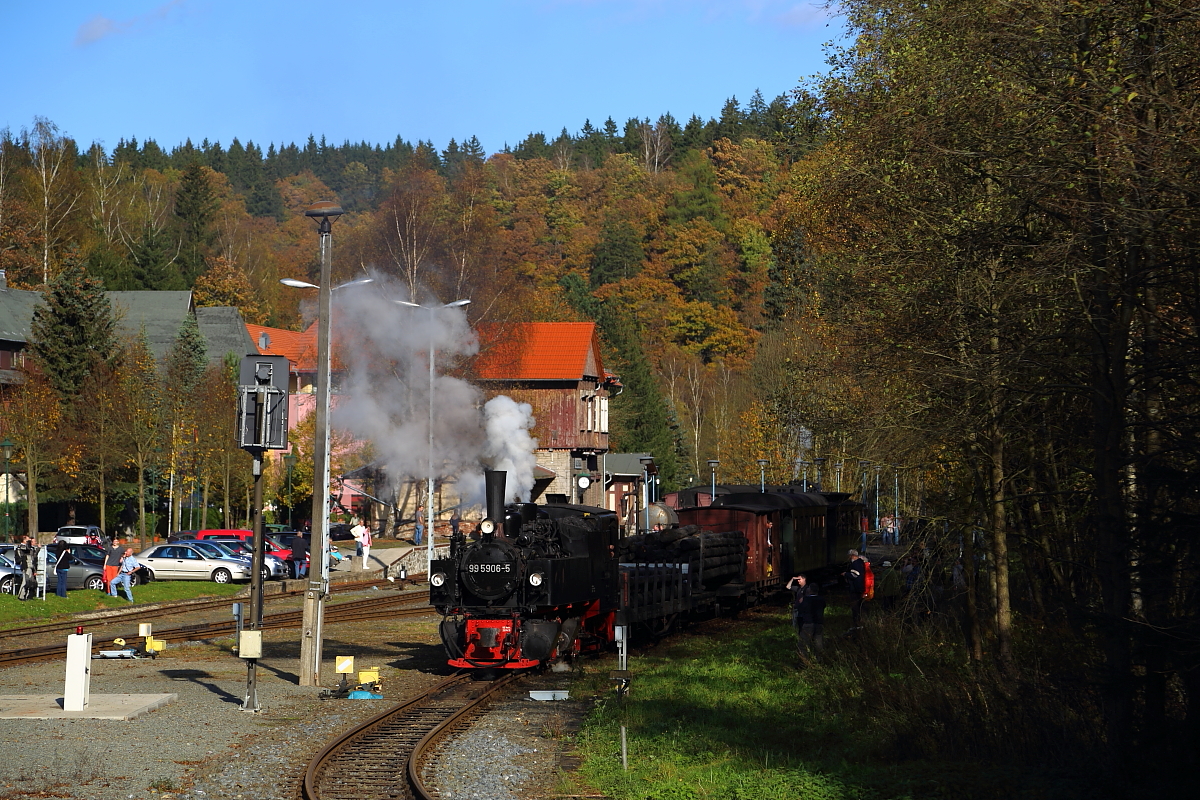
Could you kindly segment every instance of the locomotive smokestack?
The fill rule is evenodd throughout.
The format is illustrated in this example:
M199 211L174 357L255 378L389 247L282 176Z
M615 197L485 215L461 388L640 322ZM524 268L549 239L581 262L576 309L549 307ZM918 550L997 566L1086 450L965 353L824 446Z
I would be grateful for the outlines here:
M485 470L485 490L487 513L487 517L495 522L500 533L504 522L504 506L507 471Z

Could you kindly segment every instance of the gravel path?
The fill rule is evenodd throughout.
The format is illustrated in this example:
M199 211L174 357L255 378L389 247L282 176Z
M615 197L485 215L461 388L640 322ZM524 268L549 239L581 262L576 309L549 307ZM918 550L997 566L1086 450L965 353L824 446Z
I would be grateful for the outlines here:
M329 626L322 674L328 687L334 683L333 655L354 654L358 668L380 666L385 701L321 701L317 687L298 687L298 631L267 631L264 636L264 655L257 672L260 715L240 712L246 681L246 665L229 651L232 640L172 645L156 660L93 660L92 693L176 693L177 701L130 722L95 720L0 720L4 757L0 762L0 800L31 797L78 798L82 800L183 800L294 800L301 770L320 748L341 731L447 675L434 616ZM522 696L499 704L486 716L482 736L492 736L492 765L503 759L512 777L497 798L546 797L558 780L564 731L576 722L565 721L571 701L535 703ZM62 661L0 668L0 694L62 694L64 667ZM468 742L468 766L486 764ZM566 676L543 676L561 689ZM454 794L458 798L484 795Z

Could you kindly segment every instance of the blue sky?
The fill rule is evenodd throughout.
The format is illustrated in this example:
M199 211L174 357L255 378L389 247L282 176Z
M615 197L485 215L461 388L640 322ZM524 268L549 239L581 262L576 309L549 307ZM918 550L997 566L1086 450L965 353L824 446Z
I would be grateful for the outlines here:
M564 125L574 134L589 117L598 128L610 114L621 126L628 117L653 117L668 111L683 123L692 115L717 116L725 99L734 95L744 104L758 88L768 101L824 69L824 44L841 36L843 20L811 0L517 0L282 2L275 0L13 0L6 4L0 44L11 72L0 98L0 126L16 133L42 115L83 145L97 140L110 149L122 138L153 139L168 149L186 140L247 141L303 144L310 133L332 141L432 140L437 147L476 135L489 153L516 144L533 130L555 136Z

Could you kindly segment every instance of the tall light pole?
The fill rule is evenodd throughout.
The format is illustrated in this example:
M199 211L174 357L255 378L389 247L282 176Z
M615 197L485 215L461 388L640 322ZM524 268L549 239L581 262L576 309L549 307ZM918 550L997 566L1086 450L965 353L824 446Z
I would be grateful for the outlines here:
M715 459L709 459L706 464L710 467L711 475L711 487L710 506L715 502L715 485L716 469L720 462Z
M297 457L294 453L289 453L282 457L286 467L289 517L288 527L290 531L294 531L293 514L293 508L294 502L292 492L292 483L293 473Z
M807 460L802 460L799 462L803 469L803 474L802 491L807 493L809 489L808 484L808 470L811 463Z
M436 312L440 309L462 307L470 304L471 300L463 299L444 304L433 306L424 306L407 301L395 300L397 304L415 308L426 308L430 313L430 325L428 355L428 372L429 376L428 397L428 457L426 523L427 549L427 575L431 574L431 565L435 555L434 540L434 491L435 479L433 462L434 454L434 414L435 348L433 318Z
M843 460L838 460L835 464L836 487L836 491L840 493L842 490L842 476L844 464Z
M769 463L769 460L765 459L758 459L757 463L760 467L760 493L765 493L765 471L766 467Z
M875 530L878 531L880 524L880 505L879 501L880 483L880 476L882 465L874 464L875 484Z
M300 674L300 686L319 686L322 651L322 635L324 604L328 591L328 570L327 545L329 502L328 489L330 469L329 430L331 363L330 337L331 315L331 230L333 220L342 215L343 210L333 202L323 201L315 204L304 213L317 221L321 256L318 314L317 393L314 452L315 463L310 552L320 564L319 573L314 576L311 569L303 607ZM285 285L295 286L304 282L285 280Z
M650 470L654 462L653 456L641 456L639 459L643 469L642 494L642 500L644 524L644 530L648 532L650 528L649 515L649 480Z
M4 522L4 535L5 541L10 541L10 518L11 488L10 465L11 457L15 444L11 439L6 437L0 444L1 449L2 447L5 464L5 499Z
M894 509L893 520L892 545L899 545L900 520L898 474L898 467L893 464L894 486Z

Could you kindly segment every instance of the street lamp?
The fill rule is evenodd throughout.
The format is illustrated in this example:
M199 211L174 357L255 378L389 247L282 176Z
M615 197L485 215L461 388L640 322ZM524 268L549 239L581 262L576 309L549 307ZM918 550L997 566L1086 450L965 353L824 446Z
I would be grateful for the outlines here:
M317 221L321 262L319 286L292 279L282 279L281 283L296 288L317 288L319 292L318 312L317 401L316 405L314 454L315 464L310 551L319 559L320 569L316 577L311 570L303 608L300 674L300 685L320 686L324 600L328 592L328 570L327 545L329 501L328 490L330 468L329 425L331 365L330 338L331 312L331 230L333 220L345 213L337 204L322 200L306 210L305 215Z
M292 480L293 472L297 458L295 454L290 452L282 458L286 468L289 518L288 526L290 531L294 531L293 522L293 511L294 499L292 493Z
M880 506L879 502L880 482L880 477L882 466L881 464L874 465L875 483L875 530L878 531L880 524Z
M836 491L840 493L842 490L842 475L844 463L842 460L838 460L835 464L836 486Z
M430 335L428 352L429 372L428 405L428 457L426 523L427 541L427 575L432 573L432 563L435 554L434 543L434 486L435 480L433 463L434 449L434 412L435 346L433 324L433 315L441 309L462 307L471 303L470 299L461 299L449 303L433 306L424 306L407 301L395 300L397 304L414 308L426 308L430 313Z
M715 500L715 485L716 469L720 462L715 459L711 459L706 462L711 471L711 488L710 505L712 505Z
M644 524L644 530L648 532L650 528L649 515L649 488L648 484L650 471L655 461L652 456L647 455L639 457L639 461L642 465L643 471L642 493Z
M808 492L808 470L811 462L805 460L801 460L799 462L803 469L803 474L802 491L806 493Z
M10 541L10 524L9 520L10 516L11 490L10 463L11 457L15 444L11 439L6 437L0 444L0 448L3 452L5 464L5 501L4 524L4 533L5 541Z
M757 463L760 467L760 493L765 493L765 467L769 464L769 460L765 459L758 459Z

